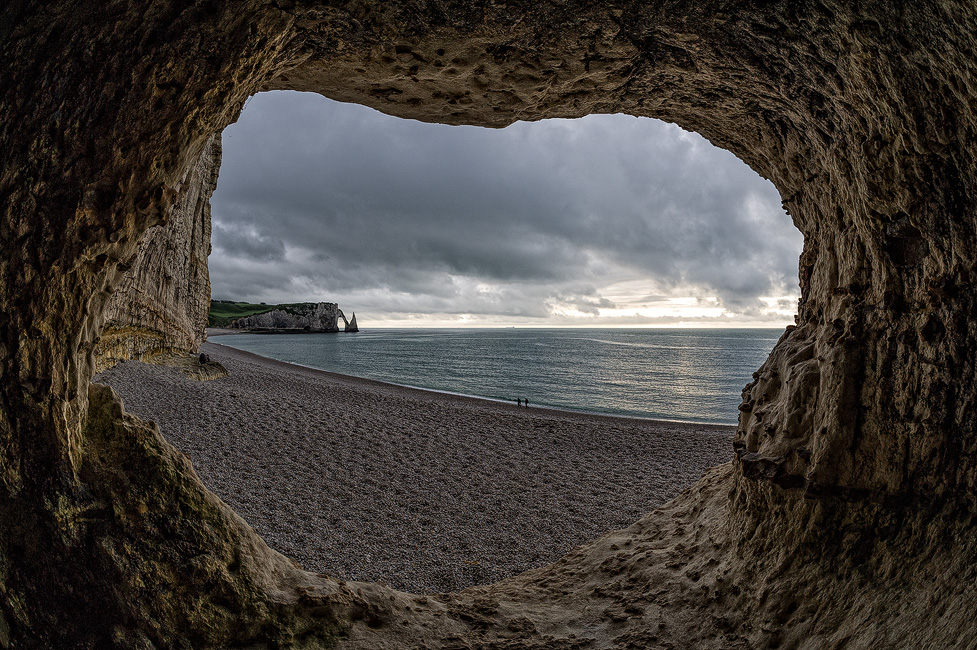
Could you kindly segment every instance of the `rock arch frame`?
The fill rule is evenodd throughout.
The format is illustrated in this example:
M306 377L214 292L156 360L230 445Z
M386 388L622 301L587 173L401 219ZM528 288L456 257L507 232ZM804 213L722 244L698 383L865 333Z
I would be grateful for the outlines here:
M969 2L620 2L311 2L108 2L98 7L10 2L0 12L0 142L2 146L0 244L0 522L0 647L238 647L343 644L353 647L577 647L898 645L961 646L974 636L977 485L977 412L974 256L977 252L976 11ZM200 484L187 460L163 441L154 427L125 414L112 392L88 385L105 307L145 230L166 218L211 136L235 119L251 93L274 88L312 91L420 120L502 126L513 120L617 112L661 118L700 132L774 181L804 238L798 325L786 332L744 393L734 461L707 474L693 490L624 531L598 540L552 566L495 585L437 598L415 597L305 573L272 551Z

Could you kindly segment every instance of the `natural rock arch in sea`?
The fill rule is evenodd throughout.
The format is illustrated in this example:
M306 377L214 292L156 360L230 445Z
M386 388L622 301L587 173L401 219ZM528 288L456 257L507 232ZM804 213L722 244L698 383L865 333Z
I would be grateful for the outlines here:
M230 646L463 647L478 648L962 646L972 642L977 614L977 438L975 285L977 11L969 1L901 3L782 2L352 2L122 3L87 6L9 2L0 11L0 143L3 151L0 279L0 647L223 647ZM546 567L495 585L435 598L417 597L303 572L272 551L200 484L188 462L151 427L125 414L109 390L90 386L92 356L109 298L143 234L186 192L208 139L236 118L250 93L275 88L314 91L404 117L498 127L514 120L620 112L671 120L732 151L775 183L804 238L798 326L784 335L744 395L735 457L665 508Z

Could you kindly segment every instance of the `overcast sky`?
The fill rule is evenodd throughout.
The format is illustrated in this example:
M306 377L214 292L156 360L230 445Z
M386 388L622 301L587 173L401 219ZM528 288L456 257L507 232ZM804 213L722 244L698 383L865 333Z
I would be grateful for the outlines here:
M365 107L334 102L313 94L276 91L252 97L238 122L223 131L223 162L213 204L213 246L210 267L213 298L271 302L336 301L348 316L355 311L360 327L449 326L609 326L782 325L793 322L797 298L797 262L803 240L782 208L778 191L730 153L714 147L698 135L655 120L620 115L516 124L502 130L427 124L390 117Z

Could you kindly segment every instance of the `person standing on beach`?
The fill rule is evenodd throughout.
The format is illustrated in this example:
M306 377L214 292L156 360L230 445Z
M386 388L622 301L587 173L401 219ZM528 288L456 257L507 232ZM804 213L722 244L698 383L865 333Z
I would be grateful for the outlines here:
M522 402L521 398L517 398L517 404L518 406L522 406Z
M524 398L524 404L528 409L529 403L528 398Z

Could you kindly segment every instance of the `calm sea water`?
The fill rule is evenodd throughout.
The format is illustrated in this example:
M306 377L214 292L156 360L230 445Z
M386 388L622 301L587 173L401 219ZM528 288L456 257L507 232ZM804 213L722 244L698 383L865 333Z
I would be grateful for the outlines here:
M272 358L339 373L411 386L515 402L516 398L528 398L532 405L620 415L684 421L735 424L741 390L768 355L783 329L593 329L378 329L351 334L258 335L246 334L215 337L212 341Z

